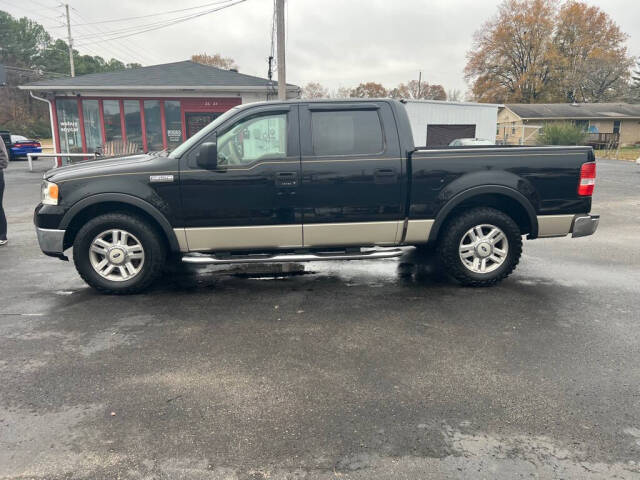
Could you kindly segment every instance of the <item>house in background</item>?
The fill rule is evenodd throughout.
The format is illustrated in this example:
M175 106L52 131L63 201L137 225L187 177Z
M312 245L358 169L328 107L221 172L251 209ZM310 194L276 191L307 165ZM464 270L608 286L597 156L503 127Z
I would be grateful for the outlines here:
M511 144L536 145L539 129L551 122L571 122L584 128L589 133L587 143L597 148L606 146L631 145L640 143L640 104L610 103L594 103L590 104L504 104L498 111L497 142Z
M207 66L190 61L183 61L119 71L37 81L20 87L32 95L49 103L55 153L92 153L98 150L108 154L143 152L172 148L187 139L224 112L239 104L277 98L277 82L228 70ZM287 85L287 98L298 98L300 88L294 85Z

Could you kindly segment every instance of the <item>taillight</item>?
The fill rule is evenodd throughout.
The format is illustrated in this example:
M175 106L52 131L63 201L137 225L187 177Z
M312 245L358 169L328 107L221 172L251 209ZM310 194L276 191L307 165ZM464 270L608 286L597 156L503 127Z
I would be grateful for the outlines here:
M590 162L588 163L584 163L581 167L580 174L580 178L578 188L578 195L583 196L591 196L594 190L596 175L596 166L595 162Z

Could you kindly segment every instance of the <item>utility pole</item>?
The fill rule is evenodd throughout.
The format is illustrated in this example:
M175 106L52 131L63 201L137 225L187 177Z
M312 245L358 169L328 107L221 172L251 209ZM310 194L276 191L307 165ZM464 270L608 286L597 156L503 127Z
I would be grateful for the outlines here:
M276 18L277 40L277 58L278 80L278 100L286 100L286 76L285 53L285 31L284 4L285 0L276 0Z
M71 34L70 16L69 11L69 5L65 4L66 15L66 19L68 35L68 43L69 57L71 77L75 77L75 71L73 53L73 42Z
M421 89L421 70L419 73L418 85L417 98L420 99Z

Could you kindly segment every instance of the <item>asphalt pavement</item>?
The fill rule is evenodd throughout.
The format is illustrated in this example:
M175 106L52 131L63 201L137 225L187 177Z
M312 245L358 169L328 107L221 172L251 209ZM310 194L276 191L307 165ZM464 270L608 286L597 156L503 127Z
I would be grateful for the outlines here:
M98 295L81 281L72 264L41 255L31 223L45 161L36 162L35 173L27 172L26 163L12 163L6 174L5 206L9 221L9 245L0 248L0 479L356 479L535 478L640 479L640 166L622 161L600 161L593 212L602 214L599 230L593 237L525 241L523 258L514 275L493 289L463 288L443 277L428 260L409 250L401 260L311 263L306 265L173 269L146 294L124 297Z

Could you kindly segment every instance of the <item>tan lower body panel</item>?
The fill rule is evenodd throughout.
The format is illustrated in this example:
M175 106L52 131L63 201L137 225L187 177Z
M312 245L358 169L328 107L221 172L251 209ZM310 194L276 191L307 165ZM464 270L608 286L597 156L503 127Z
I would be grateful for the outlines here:
M408 222L406 235L404 243L409 244L416 244L427 243L429 237L430 231L434 223L434 220L431 219L427 220L409 220Z
M307 224L303 226L304 242L304 247L337 246L382 245L394 245L398 243L402 228L402 221L393 221L389 222L368 222L346 223L314 224Z
M175 230L180 243L179 231L183 230L186 243L187 251L231 250L252 249L271 249L294 248L302 247L302 225L266 225L264 226L193 228L179 229ZM181 249L184 245L180 244Z
M572 215L545 215L537 217L538 225L538 238L565 236L570 233L573 220L575 215L571 214Z

